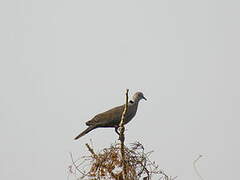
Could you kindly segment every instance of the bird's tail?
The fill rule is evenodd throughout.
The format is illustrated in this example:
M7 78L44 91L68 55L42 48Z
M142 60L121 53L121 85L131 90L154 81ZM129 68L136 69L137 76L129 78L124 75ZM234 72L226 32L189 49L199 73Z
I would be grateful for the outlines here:
M86 129L76 137L73 139L76 140L83 136L89 132L96 128L96 126L90 126Z

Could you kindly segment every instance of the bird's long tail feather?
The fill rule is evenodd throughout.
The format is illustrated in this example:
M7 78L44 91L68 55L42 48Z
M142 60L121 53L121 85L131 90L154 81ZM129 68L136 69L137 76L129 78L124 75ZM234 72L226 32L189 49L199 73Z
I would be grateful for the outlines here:
M73 139L76 140L83 136L89 132L96 128L96 126L90 126L86 129L76 137Z

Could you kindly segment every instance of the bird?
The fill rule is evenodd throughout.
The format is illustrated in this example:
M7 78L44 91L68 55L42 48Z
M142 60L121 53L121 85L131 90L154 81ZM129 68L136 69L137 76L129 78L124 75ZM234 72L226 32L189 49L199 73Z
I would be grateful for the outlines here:
M125 104L124 105L118 106L113 108L109 110L96 115L90 120L86 122L87 128L77 136L74 139L76 140L85 135L91 131L97 128L115 128L115 132L119 135L118 130L121 119L122 114L124 110ZM136 92L128 103L128 109L125 118L124 124L126 124L132 120L136 113L138 108L138 104L140 100L145 99L143 100L147 100L142 92Z

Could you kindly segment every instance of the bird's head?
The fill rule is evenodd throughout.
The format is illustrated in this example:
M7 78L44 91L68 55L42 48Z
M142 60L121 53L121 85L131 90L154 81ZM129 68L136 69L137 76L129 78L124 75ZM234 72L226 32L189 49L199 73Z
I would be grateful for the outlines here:
M136 92L133 96L132 98L133 102L138 102L142 99L147 100L144 96L142 92Z

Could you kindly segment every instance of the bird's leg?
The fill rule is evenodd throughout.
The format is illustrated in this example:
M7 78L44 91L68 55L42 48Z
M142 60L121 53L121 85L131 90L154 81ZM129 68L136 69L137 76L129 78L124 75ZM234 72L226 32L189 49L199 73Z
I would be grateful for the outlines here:
M119 126L115 126L115 131L119 136L120 134L118 131Z

